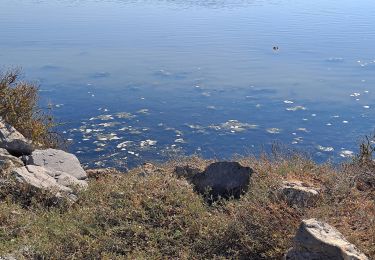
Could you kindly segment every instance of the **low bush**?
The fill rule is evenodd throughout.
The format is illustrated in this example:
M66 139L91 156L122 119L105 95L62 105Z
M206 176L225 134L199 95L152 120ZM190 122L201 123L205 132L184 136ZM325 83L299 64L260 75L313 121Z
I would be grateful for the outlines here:
M63 144L62 139L54 130L56 124L52 115L47 113L39 107L38 101L39 97L38 92L38 87L34 84L27 82L19 81L19 70L11 70L0 74L0 115L5 121L13 126L27 138L33 141L34 145L38 147L44 147L55 148L60 146Z

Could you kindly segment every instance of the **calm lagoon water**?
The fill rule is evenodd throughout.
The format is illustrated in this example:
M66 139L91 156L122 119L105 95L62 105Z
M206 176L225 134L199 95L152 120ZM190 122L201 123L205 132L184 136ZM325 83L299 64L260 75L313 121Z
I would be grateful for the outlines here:
M21 65L25 79L34 80L41 86L43 104L53 103L55 116L64 124L60 128L72 142L70 149L85 163L91 166L108 166L116 160L128 167L146 160L163 160L175 155L196 153L208 157L229 158L234 154L256 154L278 141L290 147L307 151L317 161L333 160L338 161L354 153L360 137L373 131L375 126L375 2L371 0L313 1L283 0L214 0L208 1L154 0L2 0L0 4L0 65L2 69Z

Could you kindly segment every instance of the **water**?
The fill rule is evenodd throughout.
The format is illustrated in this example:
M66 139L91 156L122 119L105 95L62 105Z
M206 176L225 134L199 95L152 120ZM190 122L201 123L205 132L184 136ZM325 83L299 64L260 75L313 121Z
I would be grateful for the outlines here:
M229 158L234 154L255 154L268 149L273 142L280 142L290 147L307 151L317 161L333 160L338 161L356 151L359 137L372 132L375 126L375 30L375 2L370 0L314 1L280 0L187 1L135 0L131 1L89 0L2 0L0 4L0 65L3 69L14 66L22 66L25 78L35 80L42 88L42 104L53 103L55 116L64 124L59 128L71 142L70 150L89 166L134 165L146 160L164 160L176 155L196 153L206 157Z

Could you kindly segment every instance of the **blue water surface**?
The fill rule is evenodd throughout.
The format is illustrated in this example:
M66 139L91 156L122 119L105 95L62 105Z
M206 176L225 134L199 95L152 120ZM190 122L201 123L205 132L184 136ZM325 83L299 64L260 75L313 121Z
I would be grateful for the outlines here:
M304 150L319 162L328 160L339 161L353 155L361 137L372 132L375 126L375 2L370 0L314 1L286 0L213 0L205 1L153 0L1 0L0 5L0 69L22 66L25 80L34 80L41 87L42 105L53 104L55 117L63 124L60 129L71 142L69 149L90 167L121 166L130 167L147 160L165 160L178 155L198 154L206 157L229 158L234 154L257 154L268 149L276 141L292 148Z

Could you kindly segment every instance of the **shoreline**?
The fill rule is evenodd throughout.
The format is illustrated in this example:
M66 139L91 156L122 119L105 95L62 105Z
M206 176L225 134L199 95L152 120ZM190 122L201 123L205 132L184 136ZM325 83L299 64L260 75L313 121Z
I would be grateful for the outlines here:
M206 160L199 157L184 157L159 164L146 163L125 173L112 169L90 170L84 171L75 155L54 149L30 149L31 143L13 128L3 124L0 128L1 145L0 154L0 218L9 220L0 225L0 257L21 259L54 258L58 259L75 257L86 258L124 259L165 258L218 258L289 259L303 260L307 257L335 258L350 257L360 260L366 260L375 256L375 227L373 217L375 212L375 163L356 160L334 168L329 164L318 164L298 154L256 157L244 157L231 161Z

